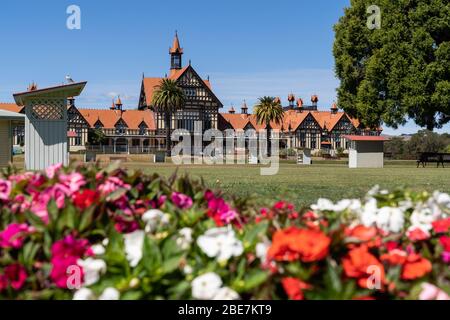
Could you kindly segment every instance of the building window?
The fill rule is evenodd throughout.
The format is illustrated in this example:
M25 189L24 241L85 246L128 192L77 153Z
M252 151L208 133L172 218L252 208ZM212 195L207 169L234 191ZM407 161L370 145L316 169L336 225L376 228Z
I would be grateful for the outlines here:
M81 146L82 144L82 130L79 128L77 128L75 129L76 135L74 138L74 145L77 146Z
M147 135L147 126L145 124L141 124L139 127L139 135Z
M311 149L316 149L317 147L317 138L316 133L312 133L311 136Z
M116 134L119 135L125 135L126 131L126 128L123 123L119 123L116 127Z

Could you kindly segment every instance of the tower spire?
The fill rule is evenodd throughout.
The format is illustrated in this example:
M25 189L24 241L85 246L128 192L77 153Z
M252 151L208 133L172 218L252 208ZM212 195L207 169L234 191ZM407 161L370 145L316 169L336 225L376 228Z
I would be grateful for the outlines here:
M171 69L181 69L182 67L182 59L183 49L181 48L178 36L177 31L175 31L175 35L172 46L169 50L169 53L171 57Z

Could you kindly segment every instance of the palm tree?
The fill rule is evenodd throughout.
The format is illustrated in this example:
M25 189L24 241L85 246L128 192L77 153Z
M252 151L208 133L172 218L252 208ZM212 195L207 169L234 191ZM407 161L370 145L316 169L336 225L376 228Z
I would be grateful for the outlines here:
M269 96L265 96L258 98L258 103L254 107L254 113L259 124L265 124L267 131L267 151L268 156L272 156L270 151L271 147L270 143L271 133L270 121L280 125L282 121L284 115L280 100Z
M152 100L152 104L157 112L164 113L165 117L166 139L166 155L170 157L171 149L171 124L172 114L185 105L186 97L182 89L177 85L176 81L170 79L164 78L156 88L153 95Z

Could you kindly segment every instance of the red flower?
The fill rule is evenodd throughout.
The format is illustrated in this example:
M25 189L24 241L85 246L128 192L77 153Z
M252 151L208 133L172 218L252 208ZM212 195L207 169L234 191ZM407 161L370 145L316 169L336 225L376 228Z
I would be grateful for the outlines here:
M401 278L405 280L413 280L422 277L428 273L432 271L432 265L430 261L424 258L418 254L413 253L408 256L405 263L403 267Z
M378 233L377 228L373 227L367 227L363 225L358 225L352 228L346 228L344 232L345 236L349 238L353 238L359 242L365 243L369 247L378 247L382 244L381 238Z
M18 290L22 288L27 278L27 274L25 268L21 265L17 263L14 264L8 265L4 270L4 279L0 281L4 283L2 285L0 282L0 290L1 292L1 287L7 283L9 283L12 288L16 290Z
M312 262L320 260L327 256L331 239L325 235L322 231L316 230L300 229L295 227L291 227L286 229L277 231L273 236L272 245L268 251L268 256L270 259L274 259L278 261L293 261L299 259L304 262Z
M406 234L409 239L410 240L414 242L417 241L421 241L426 240L430 238L430 234L422 229L418 227L415 227L414 229L408 230Z
M364 288L368 288L368 280L374 275L373 273L374 267L377 267L380 272L381 280L380 278L381 283L385 283L385 273L383 265L378 261L378 259L369 252L367 246L360 246L349 251L348 255L342 261L345 274L351 278L356 278L359 286Z
M99 196L98 192L88 189L86 189L81 192L76 192L73 196L73 202L75 206L81 210L83 210L98 202Z
M446 236L443 236L439 238L439 240L444 249L444 251L450 251L450 237Z
M407 252L399 249L394 249L385 254L381 255L380 259L384 262L386 262L392 265L402 265L406 262L407 256Z
M281 282L284 289L290 300L302 300L304 299L304 295L303 290L312 288L312 286L296 278L290 277L284 277Z
M450 216L449 218L437 220L433 222L432 223L433 228L436 233L445 233L450 230Z

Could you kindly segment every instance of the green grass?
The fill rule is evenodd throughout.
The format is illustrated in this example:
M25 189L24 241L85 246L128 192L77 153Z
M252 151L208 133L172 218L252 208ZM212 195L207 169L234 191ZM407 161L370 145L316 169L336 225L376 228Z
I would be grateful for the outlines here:
M426 168L416 168L414 162L387 162L384 169L350 169L343 163L317 162L311 166L302 166L286 163L281 164L279 174L272 176L260 176L260 167L249 165L226 165L216 166L196 165L182 166L178 167L178 174L187 173L195 178L203 177L207 185L211 188L221 188L229 198L234 195L243 196L257 196L260 202L268 204L281 199L290 201L300 206L313 203L320 197L325 197L335 201L344 198L356 198L361 197L372 187L377 184L384 188L391 190L398 188L409 188L419 191L428 191L439 190L445 192L450 192L450 168L437 168L432 165ZM170 176L177 167L171 164L156 164L128 163L123 166L132 169L141 169L147 173L156 172L165 176Z

